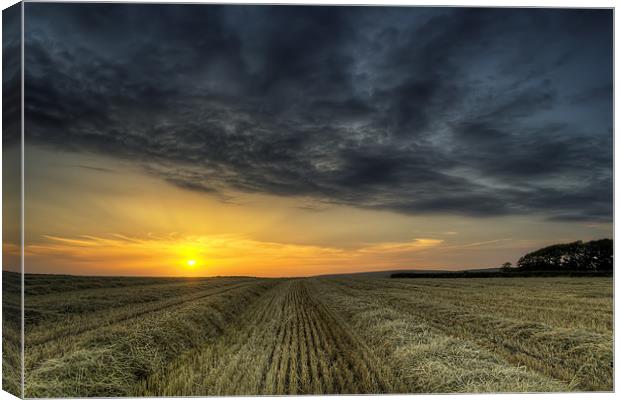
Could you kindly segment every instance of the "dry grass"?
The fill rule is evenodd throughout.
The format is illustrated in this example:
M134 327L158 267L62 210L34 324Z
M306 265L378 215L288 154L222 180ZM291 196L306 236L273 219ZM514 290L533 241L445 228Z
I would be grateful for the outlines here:
M514 285L529 285L511 293L496 291L489 279L446 279L444 284L452 286L445 289L450 294L432 293L433 289L426 288L423 281L412 287L406 283L400 287L394 287L396 283L389 282L390 287L378 292L372 288L377 282L359 281L341 282L341 289L346 288L357 297L361 296L359 292L372 292L374 298L382 299L387 305L419 321L423 321L436 330L463 340L467 340L500 356L512 364L525 366L532 370L568 383L573 388L580 390L611 390L613 375L612 333L604 328L611 325L612 296L607 297L608 303L602 307L598 297L584 300L583 293L592 291L592 287L606 278L577 278L555 281L551 278L524 278L515 280ZM527 314L519 312L520 319L505 316L502 305L512 302L518 309L518 300L528 298L531 303L538 294L540 300L535 300L538 308L547 308L551 310ZM601 325L595 330L584 329L582 314L606 315L608 320L601 319ZM495 302L495 307L490 300L484 308L476 304L475 297L481 293L480 284L486 285L489 294ZM557 305L551 299L563 302L566 315L560 321L552 311ZM600 289L603 294L611 291L611 280L607 279L609 286ZM438 285L440 280L428 280L428 285ZM540 315L555 316L545 321ZM506 283L500 278L500 287ZM587 285L587 279L592 279L591 285ZM548 290L552 281L554 290Z
M21 367L22 363L21 354L21 274L3 271L2 304L3 309L2 318L2 346L3 351L2 358L2 389L16 396L21 397Z
M378 358L310 292L305 281L288 281L281 284L247 311L219 340L179 359L159 374L152 376L140 387L139 395L219 395L290 394L377 393L391 392L385 378L390 369L381 366Z
M46 283L53 286L65 286L65 291L47 287L43 278L28 283L26 302L26 397L58 397L83 396L307 394L360 393L532 392L596 390L612 391L612 283L610 278L421 279L411 280L367 279L322 279L266 280L246 278L189 279L183 280L77 278L75 287L67 276Z
M64 336L53 335L48 340L31 342L27 333L26 340L26 393L27 397L96 396L129 396L132 385L161 369L181 353L198 346L211 338L220 334L228 323L235 318L239 309L249 305L275 283L271 281L256 281L251 284L230 282L227 290L219 289L215 294L208 288L201 296L193 295L183 298L166 298L150 303L150 311L145 313L141 304L136 307L137 312L127 316L126 309L122 308L122 318L115 319L111 322L107 320L98 328L93 328L93 321L86 319L83 326L75 325L76 334ZM44 330L44 326L39 326L31 331Z

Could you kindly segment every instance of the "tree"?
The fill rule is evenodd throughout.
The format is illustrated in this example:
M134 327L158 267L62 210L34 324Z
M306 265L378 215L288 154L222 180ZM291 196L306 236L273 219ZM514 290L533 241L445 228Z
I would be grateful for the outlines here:
M500 267L500 271L503 272L510 272L512 269L512 264L510 262L506 262Z
M595 272L602 271L609 271L613 269L613 242L610 238L584 243L580 241L564 244L558 244L546 247L527 254L519 259L517 265L520 270L537 271L591 271Z
M609 271L613 270L613 240L609 239L602 239L587 243L587 246L585 250L586 268L593 271Z

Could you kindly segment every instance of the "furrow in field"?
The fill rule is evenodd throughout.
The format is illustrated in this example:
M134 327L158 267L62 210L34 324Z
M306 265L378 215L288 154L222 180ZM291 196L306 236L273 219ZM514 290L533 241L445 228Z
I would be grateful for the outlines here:
M448 307L434 303L416 303L409 297L405 298L394 296L395 302L399 308L408 308L407 312L427 321L437 328L451 335L473 341L501 355L506 359L518 365L526 365L549 376L562 380L585 390L611 390L613 385L613 367L612 337L579 329L555 328L545 324L498 317L493 314L476 314L453 307Z
M526 291L510 291L500 290L496 287L488 286L482 291L475 291L470 288L459 290L453 288L431 287L420 285L394 284L389 281L378 281L373 283L361 280L357 281L340 281L339 284L364 291L373 292L379 287L392 293L407 294L421 300L422 298L444 304L451 304L457 307L465 307L470 311L486 313L492 313L498 316L532 322L539 322L558 327L569 328L580 328L600 333L607 333L611 331L613 323L611 302L606 299L581 300L561 291L564 298L552 298L546 297L534 290ZM611 285L607 286L606 291L610 291Z
M552 307L564 306L569 300L571 307L589 310L594 306L610 305L608 299L613 296L612 278L578 278L586 282L579 284L574 283L575 279L571 277L567 282L557 278L466 278L460 279L440 278L418 279L372 279L345 279L333 280L334 283L372 291L377 287L393 289L418 290L419 292L438 294L442 293L469 299L486 299L490 297L501 296L507 300L511 299L518 300L520 305L548 305ZM549 290L550 285L553 285L554 290Z
M198 351L183 355L177 359L164 372L152 376L136 389L135 395L217 395L347 393L375 393L390 392L382 370L378 369L379 362L366 346L355 337L347 327L310 292L304 280L296 280L283 283L266 294L239 319L239 325L231 326L215 344L205 346ZM202 366L215 366L211 369L203 368L200 375L191 374ZM258 314L264 315L259 318L252 317Z
M353 327L382 359L382 363L391 366L390 383L395 392L428 393L528 391L559 391L569 389L566 384L537 373L511 364L489 351L476 345L473 341L448 335L386 300L381 287L372 295L339 285L334 284L327 279L313 282L321 297ZM448 327L451 321L443 321Z
M89 314L108 311L128 305L134 306L138 304L159 301L169 298L183 296L214 288L227 286L248 281L243 279L214 278L197 281L188 281L115 288L100 288L70 291L61 295L57 293L34 296L26 296L25 313L26 330L30 330L40 324L49 323L63 323L80 314Z
M304 343L307 353L306 361L309 372L308 381L305 383L306 387L311 388L312 393L325 393L323 381L320 377L319 372L319 357L317 353L319 348L314 327L305 309L301 309L300 316L303 323L304 339Z
M180 355L164 370L138 383L131 393L136 396L144 395L185 396L195 393L219 393L241 385L250 393L258 393L269 372L268 367L273 365L278 355L278 347L272 347L269 352L256 352L251 363L244 359L249 355L246 349L259 349L264 340L274 340L279 342L283 340L284 330L282 326L272 323L283 318L280 297L286 292L279 288L287 283L282 283L264 294L240 314L238 323L231 326L217 341L206 343L198 349ZM245 363L246 370L241 369Z
M41 315L35 324L26 325L26 397L99 397L156 395L179 396L375 393L524 392L583 390L612 390L613 376L611 279L593 278L548 279L544 278L482 279L315 279L271 280L227 278L193 281L148 280L149 284L109 280L100 283L90 278L77 281L85 289L39 296L29 304ZM64 320L56 318L66 309L73 314ZM54 296L63 298L55 305Z
M508 300L513 299L524 305L549 305L553 307L565 305L569 300L571 307L590 309L592 306L609 305L608 299L613 296L612 279L598 278L596 283L589 281L587 285L577 285L573 283L558 282L551 278L505 278L499 282L493 278L469 278L463 279L432 278L428 279L379 279L375 280L363 279L346 279L332 280L336 285L353 286L361 290L373 291L378 287L385 289L403 289L407 291L415 291L437 295L441 293L457 297L481 300L496 296L501 296ZM514 285L506 285L505 280L514 282ZM553 285L555 290L549 290L549 285Z
M27 332L26 346L31 347L42 345L54 340L64 338L68 336L75 336L95 330L99 330L103 327L126 322L132 319L138 318L144 315L162 311L176 307L181 306L185 303L202 299L207 297L219 295L253 283L244 283L231 284L223 288L219 287L211 288L199 293L183 296L179 298L168 298L158 301L145 303L137 305L130 305L120 308L108 310L99 314L81 315L75 317L58 323L51 327L47 325Z
M185 284L206 278L148 278L126 277L102 277L70 276L26 274L24 291L27 297L38 297L48 295L54 295L71 293L80 291L97 289L110 290L120 288L134 288L165 284L171 284L178 283Z
M109 332L113 332L145 323L156 324L158 320L177 314L182 316L187 309L191 310L199 306L210 306L212 311L203 317L208 321L218 316L217 301L221 296L229 296L234 297L235 295L249 289L251 291L265 283L260 281L253 284L237 285L226 290L220 290L215 293L211 292L207 295L203 295L190 300L186 299L170 306L161 308L157 307L150 312L140 311L140 315L133 315L108 324L97 325L98 315L85 320L90 329L76 329L77 334L71 334L61 335L53 339L37 345L28 347L27 357L25 359L26 370L35 370L44 360L60 358L71 354L86 342L102 338Z
M161 370L180 354L214 341L233 322L241 315L240 310L249 306L278 282L269 280L239 286L233 290L187 302L181 307L148 314L125 323L110 326L67 340L68 348L62 348L48 354L30 351L29 358L34 358L26 367L26 397L105 397L128 396L138 383Z
M375 296L391 307L401 312L427 324L448 335L473 342L499 355L514 364L527 366L545 375L558 379L584 390L611 390L613 373L612 362L613 358L611 336L591 332L581 329L554 328L543 323L522 321L501 317L494 313L483 313L444 302L440 299L430 299L419 296L406 295L399 291L387 289L375 291ZM351 288L353 296L360 296L359 292Z

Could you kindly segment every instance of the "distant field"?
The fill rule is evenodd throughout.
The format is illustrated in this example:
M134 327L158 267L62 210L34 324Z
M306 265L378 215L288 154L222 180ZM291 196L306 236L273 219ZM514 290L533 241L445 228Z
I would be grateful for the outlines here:
M549 391L613 391L612 316L612 278L542 278L396 279L362 278L264 279L240 278L170 279L96 278L32 276L26 277L26 397L287 394L326 393L411 393Z

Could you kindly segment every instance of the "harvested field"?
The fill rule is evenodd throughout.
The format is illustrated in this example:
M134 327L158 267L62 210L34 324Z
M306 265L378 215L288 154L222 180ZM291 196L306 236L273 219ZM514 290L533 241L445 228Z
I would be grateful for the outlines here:
M428 279L330 278L287 279L220 278L186 279L85 278L48 278L26 277L26 372L25 393L27 397L297 394L597 391L613 391L612 314L612 280L608 278L508 278Z

